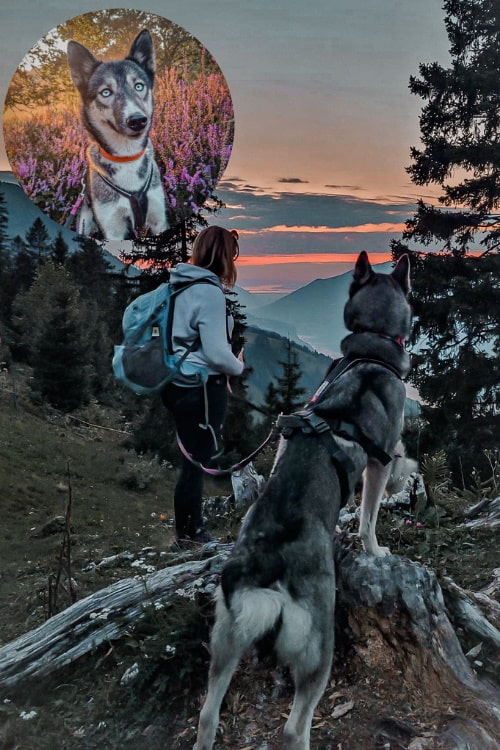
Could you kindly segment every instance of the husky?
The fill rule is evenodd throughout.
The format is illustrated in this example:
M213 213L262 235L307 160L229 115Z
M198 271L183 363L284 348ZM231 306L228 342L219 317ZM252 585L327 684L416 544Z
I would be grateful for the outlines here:
M365 471L360 534L366 551L375 556L389 553L377 543L374 529L379 503L390 472L394 450L400 437L406 389L400 379L409 371L409 357L402 345L409 334L411 314L407 297L410 289L408 256L401 257L390 276L374 272L364 251L357 258L344 315L346 327L351 333L342 342L343 361L333 364L319 388L303 410L278 418L278 426L282 433L274 465L267 483L246 515L232 553L223 570L216 597L216 615L210 643L211 659L207 694L200 716L195 750L212 750L218 723L221 703L243 653L263 639L271 638L277 658L290 668L295 687L293 705L283 731L286 750L309 750L312 716L330 675L334 644L335 575L332 545L340 507L347 501Z
M96 232L106 239L121 240L134 238L138 230L148 229L155 235L168 229L165 201L159 170L154 158L153 146L149 136L154 111L153 90L155 71L154 49L150 32L145 28L136 37L127 56L119 61L104 62L97 60L87 48L74 40L68 41L67 56L72 80L80 94L82 123L89 135L91 143L87 150L88 174L85 196L77 220L77 232L89 235Z

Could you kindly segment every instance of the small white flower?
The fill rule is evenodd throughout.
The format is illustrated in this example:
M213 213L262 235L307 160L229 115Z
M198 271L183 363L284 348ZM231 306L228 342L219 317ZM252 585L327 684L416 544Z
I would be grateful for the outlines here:
M127 669L120 680L120 685L125 685L129 684L135 680L139 674L139 666L137 662Z
M151 565L146 564L146 563L143 559L139 559L131 563L131 567L137 568L141 568L143 570L148 573L151 573L156 571L156 567Z
M195 599L195 591L193 590L178 589L175 592L177 595L187 599L187 600L192 601Z
M167 644L165 647L165 653L173 655L176 653L176 647Z
M23 711L18 715L24 720L31 720L37 717L38 715L37 711L33 710L29 712Z

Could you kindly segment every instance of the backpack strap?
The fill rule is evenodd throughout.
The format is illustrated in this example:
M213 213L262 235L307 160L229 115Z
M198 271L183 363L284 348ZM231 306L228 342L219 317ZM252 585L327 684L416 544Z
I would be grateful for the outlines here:
M173 355L172 342L173 319L175 302L176 296L186 289L198 284L210 284L220 289L219 285L214 281L206 278L186 282L172 286L172 293L171 295L167 318L166 333L166 342L167 352L169 355ZM187 355L193 351L198 345L198 339L196 339L186 350L182 357L181 362L185 359Z

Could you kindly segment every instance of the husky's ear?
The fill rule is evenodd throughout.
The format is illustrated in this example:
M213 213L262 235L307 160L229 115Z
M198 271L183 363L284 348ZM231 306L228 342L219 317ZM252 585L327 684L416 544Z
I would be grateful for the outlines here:
M153 85L156 67L152 38L149 30L144 29L136 37L131 47L126 59L132 60L144 70L150 80L151 85Z
M87 87L87 83L90 77L96 68L100 63L91 53L88 49L76 41L70 40L67 47L67 57L72 79L83 98Z
M358 256L353 273L353 280L350 291L351 295L370 280L374 272L373 271L366 252L362 251Z
M395 267L391 275L401 287L405 295L408 295L411 287L410 278L410 265L409 256L406 254L399 258Z

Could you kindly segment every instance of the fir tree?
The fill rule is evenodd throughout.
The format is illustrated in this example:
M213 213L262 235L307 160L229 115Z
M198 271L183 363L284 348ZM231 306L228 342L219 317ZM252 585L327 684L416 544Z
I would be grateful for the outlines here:
M287 340L286 353L286 359L279 361L282 371L282 376L277 378L277 387L270 383L266 393L266 406L274 416L280 413L289 414L302 406L302 398L307 391L299 385L302 376L297 353L293 348L290 340Z
M6 322L9 316L12 299L13 275L11 256L8 245L7 224L8 226L8 214L7 207L3 192L0 190L0 287L2 291L0 295L0 320Z
M14 289L14 294L25 291L29 288L35 279L37 268L37 263L35 258L32 253L28 250L27 245L21 237L17 235L11 242L11 253L13 257Z
M0 252L8 250L8 213L7 204L4 195L3 191L0 190Z
M500 120L498 81L500 77L500 6L497 0L445 0L446 26L451 45L452 64L448 69L434 63L420 66L420 77L410 79L410 91L426 100L420 120L422 148L410 151L414 163L407 169L416 185L437 185L442 189L438 207L419 201L416 214L408 223L402 241L392 244L395 257L409 251L412 255L413 301L415 316L413 340L418 341L420 353L414 359L410 378L419 388L428 425L422 437L424 450L446 449L456 479L469 476L474 466L480 466L484 449L498 444L500 436L497 417L500 376L500 326L498 314L500 307L499 213L500 185L500 152L498 148L498 131Z
M61 231L59 231L51 247L51 258L56 264L64 265L68 257L69 249L67 244L64 239Z
M25 235L27 246L34 254L37 259L39 264L48 257L50 246L50 238L44 223L41 218L37 217Z
M268 412L270 419L266 420L269 424L273 422L275 418L279 415L281 411L278 390L274 383L270 381L267 388L264 399L264 409Z
M75 282L80 287L82 296L98 301L101 306L105 306L109 301L112 285L111 266L106 258L103 245L91 238L84 236L78 236L76 240L79 248L69 256L66 262L66 266Z
M71 292L61 288L56 291L52 298L53 308L41 328L34 360L34 386L50 404L64 411L71 411L89 401L88 376L88 369L86 365L87 353L85 349L81 321L75 312Z

